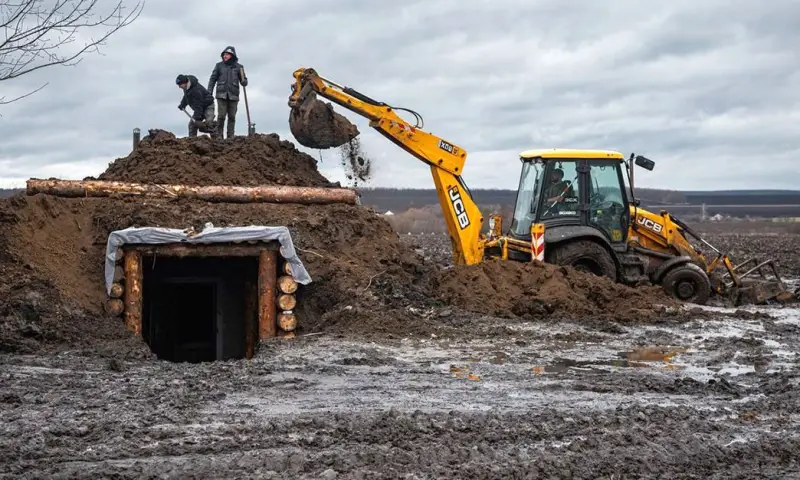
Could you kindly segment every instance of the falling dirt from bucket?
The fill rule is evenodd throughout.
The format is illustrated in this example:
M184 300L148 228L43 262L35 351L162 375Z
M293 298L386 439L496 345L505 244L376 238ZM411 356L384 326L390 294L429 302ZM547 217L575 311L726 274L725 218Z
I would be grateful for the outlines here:
M354 138L340 147L341 156L341 164L344 169L346 177L351 183L353 187L357 187L359 183L368 181L372 172L372 162L363 152L360 142L357 138Z

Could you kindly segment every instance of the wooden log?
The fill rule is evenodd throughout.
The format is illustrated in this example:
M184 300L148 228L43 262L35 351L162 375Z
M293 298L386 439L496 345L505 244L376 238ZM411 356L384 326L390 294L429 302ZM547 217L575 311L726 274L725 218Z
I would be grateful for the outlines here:
M291 266L292 265L288 262L284 262L283 265L283 273L290 276L292 275Z
M280 291L286 294L292 294L296 292L298 285L296 281L292 277L288 276L281 276L278 280L278 287Z
M277 297L276 303L279 309L283 311L293 310L296 305L296 297L291 294L282 294Z
M110 290L110 297L114 299L118 299L122 297L124 293L124 289L122 285L118 283L113 283Z
M115 262L118 263L122 262L124 258L124 252L121 248L117 248L115 251Z
M277 309L275 304L276 290L277 264L277 252L273 250L263 250L259 258L258 281L259 309L259 340L264 340L276 336L277 330L277 323L276 319Z
M291 312L282 312L278 317L278 325L281 330L288 332L295 331L297 324L297 320L295 314Z
M116 298L109 298L106 303L106 312L114 316L119 316L123 314L125 307L123 300Z
M147 245L130 245L126 246L126 250L131 251L139 251L143 256L188 257L256 257L260 256L262 250L266 249L277 250L281 244L277 241L261 242L256 245L240 245L224 243L206 244L185 244L181 243L169 244Z
M125 277L124 300L125 308L124 317L126 328L137 335L141 334L142 306L142 288L143 274L141 256L139 252L134 251L126 252L124 262Z
M258 300L258 290L256 286L253 282L246 282L245 287L245 313L244 317L245 323L245 341L246 349L245 358L252 359L255 353L256 337L258 326L257 322Z
M183 198L196 199L211 202L240 203L277 203L322 204L344 203L353 205L358 204L359 194L354 189L311 187L279 186L264 185L251 187L237 186L205 186L133 183L109 181L85 181L50 179L28 179L27 184L27 195L45 194L63 197L96 197L125 196L167 198Z

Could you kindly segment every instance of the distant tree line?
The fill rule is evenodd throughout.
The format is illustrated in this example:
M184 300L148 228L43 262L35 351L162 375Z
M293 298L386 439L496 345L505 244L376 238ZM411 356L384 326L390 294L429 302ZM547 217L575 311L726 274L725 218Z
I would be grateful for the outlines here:
M22 189L0 189L0 198L3 198L12 196L17 193L22 191Z
M362 203L370 206L381 212L390 211L398 213L411 209L420 208L430 205L438 205L438 197L436 191L432 189L408 189L364 188L360 190L362 197ZM479 206L498 205L504 207L510 207L515 204L517 191L513 190L489 189L476 189L471 191L473 197ZM636 188L636 197L644 203L659 204L678 204L687 202L686 196L681 192L677 191Z

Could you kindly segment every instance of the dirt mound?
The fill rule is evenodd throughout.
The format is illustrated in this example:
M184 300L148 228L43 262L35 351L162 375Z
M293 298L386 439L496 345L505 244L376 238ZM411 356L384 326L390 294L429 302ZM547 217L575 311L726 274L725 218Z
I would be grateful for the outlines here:
M458 265L452 268L441 270L434 281L434 289L437 296L448 303L473 312L501 317L539 318L543 316L556 315L565 317L602 316L621 321L633 321L651 318L655 315L664 313L666 308L653 308L659 305L666 307L676 305L659 287L630 288L607 279L580 272L570 268L538 263L527 263L497 260L490 260L475 266Z
M161 130L150 130L149 135L143 138L135 150L125 157L116 159L97 179L101 180L169 184L212 185L281 185L323 187L339 187L339 183L332 183L319 173L314 158L298 150L291 142L283 140L276 134L257 134L251 137L235 137L231 140L215 141L208 136L176 138L174 134Z
M95 276L86 274L85 269L92 270L102 258L93 255L103 255L91 249L90 217L81 214L79 203L73 203L70 208L60 200L42 196L33 201L20 195L0 200L0 352L15 352L28 353L38 351L47 346L62 345L91 350L94 354L133 357L151 357L150 352L142 342L128 334L121 322L111 321L98 312L102 312L103 298L95 302L89 301L103 291L102 279L98 284Z
M46 303L31 305L37 317L48 317L48 322L8 320L26 308L19 309L20 303L7 302L8 296L0 296L0 320L11 332L0 340L0 349L19 350L36 342L20 342L31 325L47 333L37 339L40 343L80 345L80 336L93 337L98 322L114 326L120 340L128 336L118 319L106 317L104 311L105 294L103 273L105 244L112 231L134 226L154 226L183 229L192 226L201 230L206 221L218 226L252 225L286 225L314 282L299 291L297 311L302 331L324 329L329 321L342 325L337 316L349 317L347 307L370 311L383 309L378 282L370 282L378 274L387 276L403 293L430 276L423 268L421 257L400 243L398 236L384 220L366 208L348 205L329 205L310 207L299 205L222 204L167 199L163 201L99 198L67 199L38 195L34 197L18 196L4 203L6 216L15 219L4 226L4 253L0 283L6 291L18 291L21 299L29 295L46 297ZM5 275L7 265L27 271L27 276ZM42 307L67 305L57 314ZM77 317L61 319L63 311L77 312ZM60 332L65 323L69 324L68 333ZM108 335L97 339L108 340Z

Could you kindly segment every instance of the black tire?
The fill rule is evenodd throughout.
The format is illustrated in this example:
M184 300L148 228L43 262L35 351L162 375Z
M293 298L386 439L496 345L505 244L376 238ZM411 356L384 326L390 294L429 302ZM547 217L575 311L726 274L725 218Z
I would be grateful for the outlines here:
M587 240L575 240L573 241L568 241L555 247L550 262L558 265L569 266L579 270L610 278L613 281L617 282L617 270L615 262L608 250L596 242Z
M682 302L692 303L700 305L706 304L712 293L712 287L709 278L703 269L692 263L687 263L671 268L664 276L662 282L662 288L668 295Z

